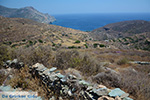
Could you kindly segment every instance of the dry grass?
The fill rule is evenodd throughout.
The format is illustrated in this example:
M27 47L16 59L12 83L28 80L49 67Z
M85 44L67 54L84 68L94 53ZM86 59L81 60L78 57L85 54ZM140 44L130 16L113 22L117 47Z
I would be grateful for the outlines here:
M54 64L52 64L60 69L63 69L74 68L82 72L84 76L85 75L92 75L97 74L97 73L102 71L101 65L92 57L86 53L82 53L75 50L70 50L66 51L60 51L56 52L56 56L55 57Z
M34 78L32 76L29 72L29 69L26 65L25 67L21 69L17 72L15 73L14 77L10 80L9 84L13 87L16 88L20 88L26 91L32 90L33 91L38 92L38 95L45 98L47 100L48 100L48 99L50 95L46 90L46 88L41 83L40 79Z
M133 60L141 61L139 60L146 61L150 61L149 52L126 50L110 49L92 49L68 50L64 50L52 51L51 48L45 46L41 46L39 47L19 48L14 50L12 57L24 62L25 64L32 65L38 62L43 63L46 67L53 66L57 67L58 69L63 70L70 68L72 68L80 71L83 75L87 77L88 76L97 75L94 77L94 81L100 84L104 84L108 87L118 87L124 90L132 95L137 99L135 100L148 100L149 97L150 99L150 83L148 75L149 72L150 74L150 70L149 66L134 65L128 64L127 65L128 61L135 61ZM16 86L21 87L24 89L29 89L33 90L38 91L44 91L44 88L39 84L37 79L33 79L30 75L28 77L28 72L25 67L25 69L21 69L24 71L20 71L12 81L12 86ZM113 64L108 65L108 67L113 66L115 67L112 69L119 68L123 68L128 70L119 70L120 74L109 72L103 72L101 63L99 62L104 62L106 61L111 63ZM133 71L127 69L127 67L131 67L131 66L138 72L136 73ZM79 72L77 73L78 77L81 77ZM41 90L38 90L39 86ZM70 70L68 71L72 73ZM46 96L46 94L43 95Z
M51 48L46 46L40 46L38 47L33 47L25 48L21 47L17 49L13 52L15 52L15 54L13 58L17 58L19 60L24 62L25 64L32 65L38 62L39 63L41 63L48 67L50 67L53 60L53 52Z
M1 45L0 43L0 69L2 67L3 63L3 61L10 60L11 58L11 52L10 47L9 47L5 45Z

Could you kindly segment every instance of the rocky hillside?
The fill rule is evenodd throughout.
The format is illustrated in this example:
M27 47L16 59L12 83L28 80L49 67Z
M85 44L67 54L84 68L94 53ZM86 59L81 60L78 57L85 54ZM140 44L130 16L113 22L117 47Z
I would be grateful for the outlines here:
M150 22L142 20L133 20L131 21L126 21L115 23L109 24L103 27L101 27L99 28L94 30L90 33L93 38L97 40L107 40L111 39L122 38L135 35L136 34L138 34L146 32L150 32Z
M47 45L55 47L69 47L73 48L78 47L85 47L86 41L90 40L89 39L88 33L77 30L76 30L69 28L65 28L60 26L44 24L45 23L39 23L28 19L18 18L6 18L1 16L0 19L0 42L6 44L7 44L13 47L21 46L25 46L27 47L40 44L45 45Z
M129 37L115 39L111 40L108 42L106 42L110 45L114 45L116 47L124 49L126 48L135 49L147 50L150 51L150 32L146 32L146 33L137 34L132 36L127 36Z
M44 14L38 11L32 7L26 7L18 9L14 8L8 8L0 5L0 16L8 17L13 18L25 18L33 20L38 22L45 23L51 23L56 20L54 17L47 14Z

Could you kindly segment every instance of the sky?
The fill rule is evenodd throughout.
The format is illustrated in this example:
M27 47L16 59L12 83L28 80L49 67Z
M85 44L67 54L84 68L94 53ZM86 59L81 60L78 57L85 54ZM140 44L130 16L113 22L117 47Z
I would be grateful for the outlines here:
M56 14L74 14L79 13L77 14L92 13L150 13L150 0L0 0L0 5L2 5L11 8L21 8L27 6L31 6L38 10L39 11L44 13L48 13L53 15Z

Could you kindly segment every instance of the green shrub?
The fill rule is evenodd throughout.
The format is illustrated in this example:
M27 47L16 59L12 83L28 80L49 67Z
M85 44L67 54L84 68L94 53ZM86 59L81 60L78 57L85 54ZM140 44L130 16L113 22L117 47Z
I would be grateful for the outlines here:
M34 44L33 43L32 41L29 41L29 44L30 46Z
M24 42L27 40L25 39L21 40Z
M43 43L43 41L41 39L37 40L41 43Z
M84 44L85 47L88 48L87 44Z
M16 47L17 45L18 44L14 44L10 47Z
M73 46L69 46L68 49L76 49L78 47Z
M38 41L34 41L34 46L37 42Z
M54 44L53 42L52 46L56 46L55 42Z
M105 47L105 45L103 44L99 44L100 47Z
M80 41L78 40L76 40L75 43L80 43Z
M98 43L94 43L93 45L94 49L95 47L96 49L99 44Z
M10 40L9 42L8 42L10 46L12 43Z

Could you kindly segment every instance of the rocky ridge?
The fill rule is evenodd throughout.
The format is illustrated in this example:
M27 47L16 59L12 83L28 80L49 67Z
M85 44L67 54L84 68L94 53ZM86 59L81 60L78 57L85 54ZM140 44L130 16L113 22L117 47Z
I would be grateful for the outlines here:
M0 5L0 16L8 17L13 18L25 18L33 20L38 22L45 23L49 23L47 24L54 22L56 19L52 16L51 16L48 14L44 14L36 10L35 8L31 7L26 7L18 9L14 8L8 8Z

